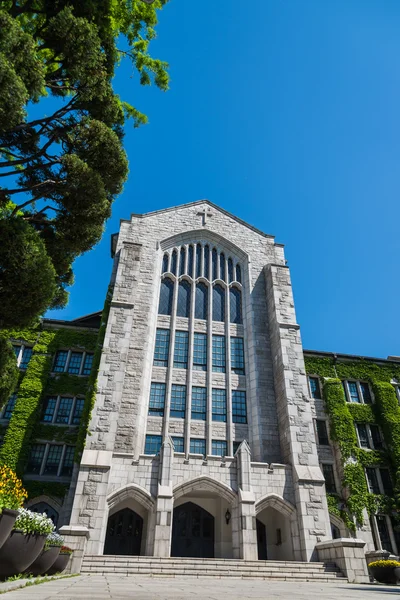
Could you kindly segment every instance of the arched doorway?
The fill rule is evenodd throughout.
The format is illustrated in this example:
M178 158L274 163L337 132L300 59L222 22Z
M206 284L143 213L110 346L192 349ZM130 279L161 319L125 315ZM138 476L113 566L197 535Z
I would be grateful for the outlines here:
M143 518L132 510L128 508L124 508L110 516L108 522L104 550L104 555L140 555L140 550L142 537L143 523Z
M267 546L266 531L266 525L256 518L257 545L258 553L258 560L267 560Z
M173 518L172 539L171 556L205 558L214 558L214 517L208 512L196 504L191 502L187 502L175 508L173 512Z

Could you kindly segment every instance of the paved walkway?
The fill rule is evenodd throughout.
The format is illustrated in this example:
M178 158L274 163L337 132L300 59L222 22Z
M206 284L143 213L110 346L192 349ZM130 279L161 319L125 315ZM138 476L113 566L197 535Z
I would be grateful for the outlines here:
M325 584L313 583L261 581L257 580L194 578L189 577L171 578L138 576L94 575L85 575L77 577L66 578L2 594L0 600L79 600L83 599L110 600L170 600L183 599L204 600L267 600L276 599L289 600L294 597L299 600L389 600L399 595L400 587L375 585Z

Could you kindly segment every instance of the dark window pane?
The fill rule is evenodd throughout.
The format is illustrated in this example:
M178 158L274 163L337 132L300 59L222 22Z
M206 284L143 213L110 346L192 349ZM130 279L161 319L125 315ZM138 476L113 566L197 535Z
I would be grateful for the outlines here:
M191 438L190 441L190 453L201 454L205 457L206 451L206 440L204 439Z
M200 283L196 285L195 312L195 318L198 319L206 320L208 315L208 287L204 283Z
M212 370L215 372L220 372L225 373L226 369L226 355L225 340L225 336L213 335L212 338Z
M235 455L237 451L238 450L240 445L243 442L239 441L233 441L233 455Z
M185 280L179 283L178 292L177 316L189 318L190 314L191 286L186 280Z
M236 266L236 281L240 283L242 282L241 273L241 268L239 264L237 265Z
M321 445L329 445L329 441L328 436L326 422L323 420L316 420L316 426L317 430L318 442Z
M247 423L246 395L245 391L234 390L232 393L232 419L233 423Z
M74 456L75 448L71 446L67 446L65 452L62 466L60 474L62 476L71 476L72 474L74 462Z
M149 407L149 415L156 416L164 416L165 396L165 390L166 388L165 383L158 383L152 382L151 385Z
M81 365L83 356L83 352L71 352L70 360L69 362L68 369L68 373L78 375L80 372Z
M89 376L92 368L94 354L86 353L85 357L84 364L82 371L82 375Z
M19 367L22 369L26 369L30 360L32 355L33 349L28 347L25 347L22 354L21 361Z
M234 279L233 266L233 262L231 258L229 258L228 261L228 277L229 283L233 283L232 282Z
M180 251L180 259L179 274L180 276L184 274L185 272L185 258L186 254L185 249L183 246Z
M386 515L377 515L376 517L377 525L381 542L381 545L383 549L393 554L393 549L390 537L386 519Z
M393 496L393 486L389 471L389 469L382 468L379 470L383 487L384 494L389 496Z
M360 443L360 447L365 448L370 448L369 438L368 437L367 428L365 424L356 424L356 426L358 433Z
M207 335L200 333L194 333L193 363L194 370L207 370Z
M377 477L376 470L375 468L369 467L367 468L366 469L366 474L369 487L371 493L378 494L380 494L380 490Z
M58 445L50 445L49 450L47 457L43 474L50 475L57 475L62 453L63 447Z
M226 422L227 411L226 400L226 390L222 389L212 388L212 421L219 421Z
M325 480L325 484L327 493L336 493L336 486L335 482L333 466L330 464L322 464L322 469Z
M45 450L45 444L36 444L31 447L26 472L30 474L39 474L41 469L42 462Z
M167 253L163 255L162 272L163 273L169 272L168 271L168 267L169 257Z
M173 294L174 284L171 279L167 278L162 280L161 284L160 293L159 307L158 314L171 315L172 309Z
M216 285L213 289L213 321L218 321L225 322L225 290L220 285Z
M19 354L21 349L21 346L19 345L13 345L13 349L16 357L17 359L19 358Z
M171 397L170 416L177 418L185 418L186 406L186 386L184 385L173 384L171 391Z
M9 420L15 407L16 402L17 398L17 394L15 393L10 396L10 397L5 407L4 412L2 418L5 419Z
M192 399L191 418L194 420L206 420L207 400L207 393L205 387L192 387Z
M56 354L53 370L55 372L63 372L65 369L66 362L68 354L68 352L66 351L58 351Z
M230 296L230 319L231 323L242 324L242 313L241 292L236 288L230 288L229 292Z
M312 398L317 399L321 399L321 392L319 378L317 377L309 377L310 390Z
M175 249L172 254L171 265L171 271L175 276L177 273L177 252Z
M353 402L360 403L360 400L357 386L356 382L350 382L352 381L348 382L348 388L350 397L350 401Z
M240 375L244 375L245 371L244 364L244 343L243 338L235 337L231 337L231 367L232 371Z
M159 454L161 448L162 440L161 436L155 435L146 435L144 453L148 455Z
M169 350L170 336L170 331L165 329L157 329L156 334L156 338L154 356L154 365L157 366L167 367L168 365Z
M371 423L370 428L371 434L373 442L374 449L379 450L383 448L383 442L379 426Z
M178 437L172 436L171 435L174 446L174 451L183 453L184 451L184 438L182 437Z
M47 397L45 400L42 413L41 421L51 423L53 420L55 410L57 401L57 397Z
M218 257L217 250L214 248L212 251L212 280L218 279L217 278L217 265Z
M361 382L360 385L361 390L364 402L365 403L370 404L372 403L372 399L369 384L367 383Z
M210 249L208 245L206 245L204 249L204 276L206 279L210 279Z
M212 455L217 456L226 456L227 454L227 442L223 440L212 440Z
M75 404L74 411L72 419L72 425L78 425L80 422L81 416L83 411L84 403L84 399L82 398L77 398Z
M55 422L59 424L68 424L71 411L72 407L73 399L71 398L65 398L61 397L60 401Z
M202 272L201 266L202 267L201 263L202 251L201 244L198 243L196 246L196 277L200 277Z
M194 250L192 245L189 246L188 255L188 273L190 277L193 277L194 270L193 268Z
M226 271L225 260L225 256L222 252L220 255L220 279L224 281L226 281Z
M175 337L174 358L174 362L173 364L174 368L178 368L187 369L188 361L188 332L184 331L176 331Z

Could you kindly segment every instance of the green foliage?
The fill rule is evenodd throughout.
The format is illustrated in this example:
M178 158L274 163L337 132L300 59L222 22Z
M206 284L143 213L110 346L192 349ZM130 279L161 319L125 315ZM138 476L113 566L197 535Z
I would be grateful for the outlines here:
M56 273L50 258L46 252L45 245L38 232L21 218L17 217L8 219L0 219L0 328L7 328L20 325L25 326L32 322L37 315L43 313L47 307L52 305L56 292L56 286L55 281Z
M342 456L343 460L347 461L353 453L353 449L357 446L357 439L355 430L353 420L346 401L344 391L340 379L329 379L325 381L323 388L325 402L329 416L331 439L338 443Z
M85 395L88 384L88 379L80 376L71 375L67 373L60 373L50 378L45 392L49 395L59 395L66 394L75 396L80 395Z
M32 432L32 441L44 440L50 442L57 442L72 445L76 444L78 433L78 427L64 427L57 425L38 423L35 426Z
M392 560L379 560L369 563L368 566L370 568L377 567L381 567L396 568L400 567L400 562Z
M14 351L11 344L7 338L1 335L0 336L0 409L14 391L17 385L19 377L19 372Z
M156 0L152 5L136 0L115 0L107 2L83 2L79 0L61 0L57 2L5 0L0 3L0 159L0 174L10 186L0 190L0 217L10 238L0 254L0 268L6 267L8 300L14 311L7 310L0 296L0 327L25 326L48 307L63 306L68 302L66 289L73 281L72 264L76 257L91 249L100 239L114 199L121 192L128 173L127 158L122 144L124 122L131 117L135 127L148 120L140 111L115 94L112 85L116 67L121 60L129 60L141 85L154 84L164 92L168 87L167 63L149 56L149 45L155 34L157 11L165 5L166 0ZM26 104L36 102L49 93L59 99L58 109L51 115L45 115L27 122ZM26 194L21 204L14 203L10 200L22 191ZM20 223L19 236L13 238L12 231ZM21 253L26 261L12 260ZM30 255L29 266L24 265ZM30 289L30 295L21 292Z
M28 500L36 498L43 495L52 498L63 499L67 492L70 485L63 484L58 482L52 482L29 480L24 480L24 486L28 494Z
M376 421L375 406L373 405L365 404L347 403L348 409L351 416L356 423L375 423Z

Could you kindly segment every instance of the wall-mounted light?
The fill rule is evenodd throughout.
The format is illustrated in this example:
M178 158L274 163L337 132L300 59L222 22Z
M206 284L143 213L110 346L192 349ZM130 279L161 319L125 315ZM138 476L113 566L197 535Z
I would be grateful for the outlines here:
M231 518L231 513L228 508L226 511L225 516L225 520L227 525L229 525Z

